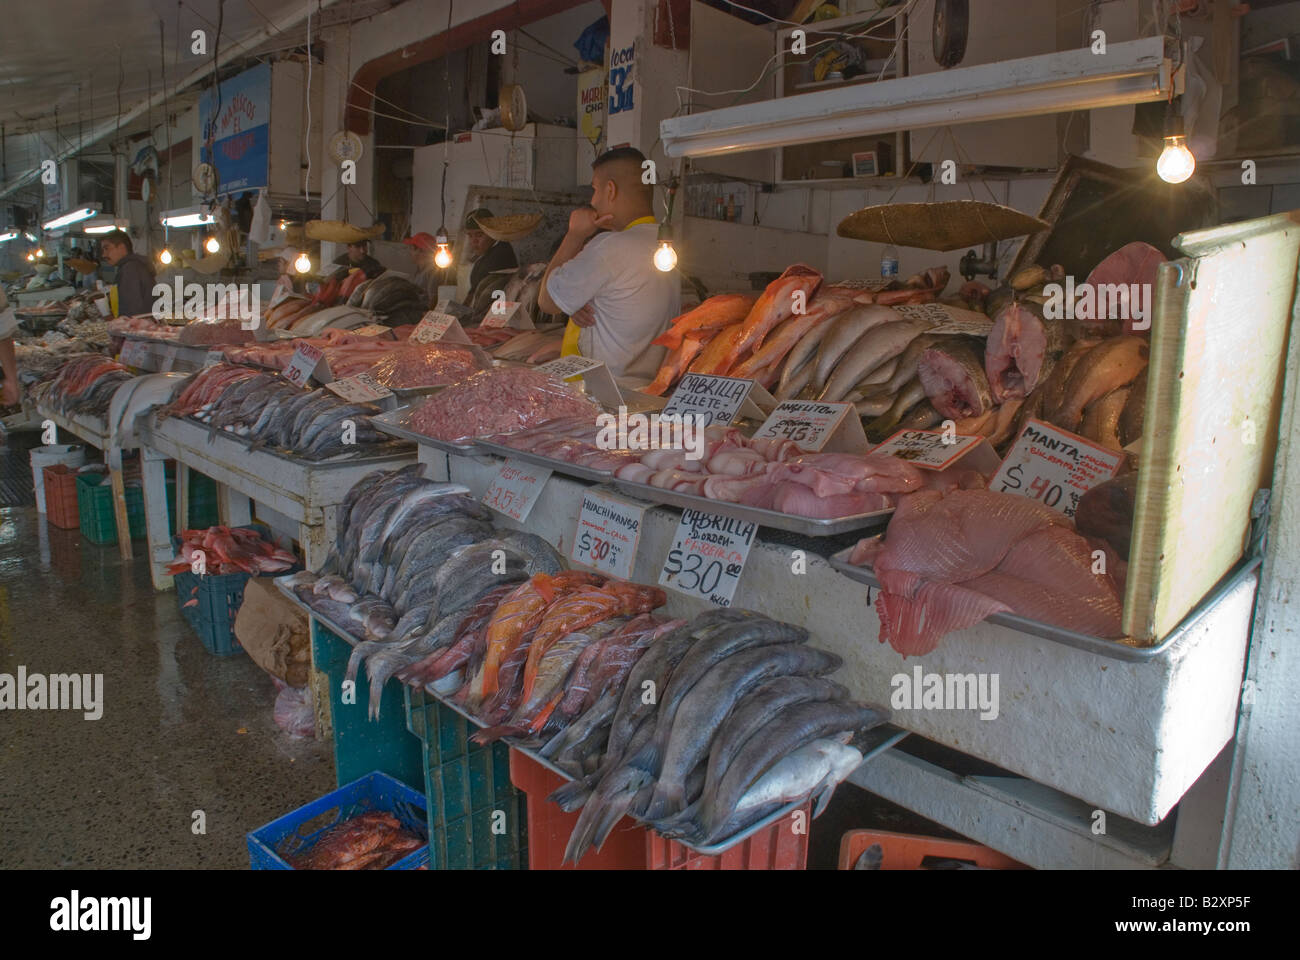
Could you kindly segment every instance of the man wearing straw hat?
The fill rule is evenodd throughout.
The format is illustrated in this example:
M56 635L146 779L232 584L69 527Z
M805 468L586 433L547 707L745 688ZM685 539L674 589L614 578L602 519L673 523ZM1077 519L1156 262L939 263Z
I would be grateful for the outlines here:
M469 292L477 290L479 284L490 272L518 268L517 256L510 243L496 240L486 234L478 222L479 218L490 219L494 216L488 208L477 208L467 215L464 224L468 257L473 266L469 276Z

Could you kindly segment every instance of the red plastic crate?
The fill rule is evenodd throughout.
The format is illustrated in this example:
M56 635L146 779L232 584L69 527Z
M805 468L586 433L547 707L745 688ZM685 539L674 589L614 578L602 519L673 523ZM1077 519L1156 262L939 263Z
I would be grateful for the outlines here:
M62 529L78 529L80 525L76 484L77 472L62 464L42 467L48 523Z
M865 829L846 831L841 841L838 867L842 870L851 870L863 852L874 843L882 847L881 870L910 870L923 869L926 858L965 861L983 869L1029 869L1025 865L983 845L970 841L955 841L926 836Z
M811 822L811 802L720 854L709 856L697 853L652 831L646 831L646 868L654 870L805 870L807 864L809 841L808 829ZM796 816L802 812L803 833L796 833L794 829Z
M546 870L561 869L561 861L572 830L581 812L566 813L545 798L567 781L515 749L511 749L509 761L511 783L526 794L529 870ZM601 851L590 850L577 865L567 864L562 869L646 870L647 831L628 818L624 818L612 831Z

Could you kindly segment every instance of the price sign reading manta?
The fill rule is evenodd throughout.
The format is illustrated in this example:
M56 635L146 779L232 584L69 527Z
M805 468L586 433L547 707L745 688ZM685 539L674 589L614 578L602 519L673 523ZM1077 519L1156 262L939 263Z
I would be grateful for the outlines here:
M1038 500L1069 517L1074 517L1081 496L1095 486L1115 476L1123 462L1124 455L1042 421L1030 418L1024 426L1014 446L989 484L989 490L1012 493Z
M757 529L754 523L714 515L690 509L684 509L670 550L661 570L659 584L691 596L700 597L717 606L724 607L730 606Z
M483 495L482 502L490 508L521 523L525 521L551 474L551 470L537 466L507 459Z
M632 577L640 531L645 509L595 490L584 491L575 539L569 556L577 563L603 571L625 580Z

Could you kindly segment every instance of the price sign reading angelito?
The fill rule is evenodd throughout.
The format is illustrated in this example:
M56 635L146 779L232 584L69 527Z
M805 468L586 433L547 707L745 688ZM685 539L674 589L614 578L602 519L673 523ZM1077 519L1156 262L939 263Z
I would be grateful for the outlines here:
M569 555L576 563L593 568L625 580L631 579L645 510L645 505L637 506L593 488L584 492L573 545Z
M849 412L854 409L851 403L787 400L778 404L766 421L757 430L753 437L765 439L791 440L804 450L816 452L822 449Z
M690 509L684 509L670 549L661 571L659 584L689 595L702 598L717 606L724 607L730 606L757 529L754 523L714 515Z
M1029 419L1023 428L1012 449L989 484L989 490L1016 494L1037 500L1069 517L1073 517L1080 499L1088 490L1115 476L1124 460L1124 454L1099 445L1040 420Z
M543 467L507 459L483 495L482 502L490 508L521 523L525 521L550 476L552 471Z

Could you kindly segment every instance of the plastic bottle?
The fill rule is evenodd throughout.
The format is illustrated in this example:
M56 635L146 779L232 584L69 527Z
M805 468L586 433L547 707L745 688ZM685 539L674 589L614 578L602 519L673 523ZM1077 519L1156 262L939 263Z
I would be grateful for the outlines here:
M882 279L896 279L899 271L899 261L897 249L890 243L882 250L880 265L880 271Z

